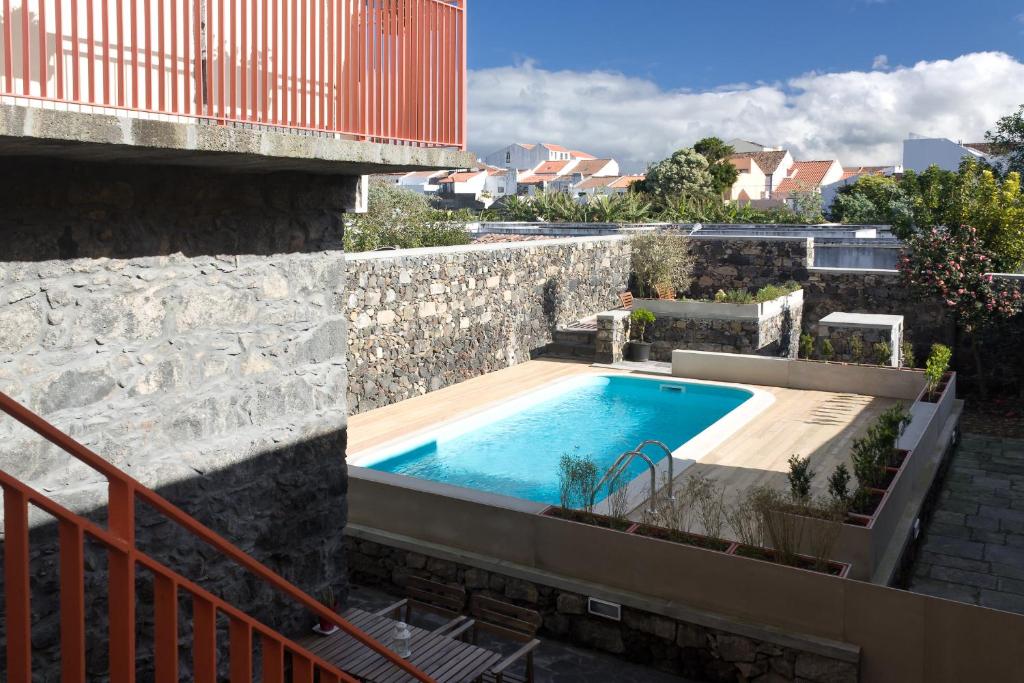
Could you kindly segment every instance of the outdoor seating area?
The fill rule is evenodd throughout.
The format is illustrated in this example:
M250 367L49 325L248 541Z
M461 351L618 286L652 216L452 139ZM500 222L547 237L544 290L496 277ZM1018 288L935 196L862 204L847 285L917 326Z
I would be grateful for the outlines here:
M381 642L388 643L409 662L440 683L469 683L479 681L490 683L534 683L534 650L541 644L534 636L541 624L540 615L535 612L497 599L476 595L469 601L463 588L412 576L406 579L406 597L388 606L371 612L351 606L341 614L351 624ZM413 679L345 632L338 630L330 633L317 633L299 638L298 642L311 652L367 682L396 683ZM516 649L509 655L478 645L482 633L517 644Z

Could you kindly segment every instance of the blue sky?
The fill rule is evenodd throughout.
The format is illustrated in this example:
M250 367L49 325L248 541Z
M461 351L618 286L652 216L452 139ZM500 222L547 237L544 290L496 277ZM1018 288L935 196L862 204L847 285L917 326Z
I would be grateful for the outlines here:
M710 133L788 147L802 158L839 158L845 165L899 163L902 139L909 133L977 140L1002 116L1024 103L1024 0L791 0L771 2L686 0L470 0L470 146L481 155L510 142L556 142L619 159L627 170L642 170L650 163Z
M875 57L886 54L889 64L912 64L919 61L952 58L971 52L998 51L1024 58L1024 1L960 0L787 0L774 2L687 0L541 0L470 0L470 67L476 69L503 66L531 59L544 69L609 70L650 78L665 88L708 89L730 84L781 81L810 71L829 72L871 68Z

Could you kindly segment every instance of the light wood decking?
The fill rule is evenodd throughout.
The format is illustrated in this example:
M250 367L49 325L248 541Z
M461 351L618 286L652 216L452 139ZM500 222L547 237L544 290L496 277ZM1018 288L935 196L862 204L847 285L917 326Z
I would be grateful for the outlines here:
M810 456L817 475L812 485L815 495L827 492L827 478L838 462L848 460L852 440L863 433L874 418L896 401L890 399L851 394L761 387L775 396L775 402L710 453L699 463L677 476L677 482L697 471L722 483L726 488L725 499L730 502L739 492L753 485L768 484L781 488L786 486L787 459L792 455ZM557 360L534 360L389 406L351 417L349 421L349 455L401 438L443 422L468 415L558 379L583 374L630 373L623 371L592 367L586 363Z

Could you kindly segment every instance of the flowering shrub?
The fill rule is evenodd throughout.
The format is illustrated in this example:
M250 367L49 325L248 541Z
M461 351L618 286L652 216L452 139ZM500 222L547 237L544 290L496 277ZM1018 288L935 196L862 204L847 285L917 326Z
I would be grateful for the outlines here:
M965 331L972 333L998 321L1020 313L1022 302L1020 289L1012 281L997 279L987 273L993 269L992 259L982 247L976 229L965 226L954 231L944 228L935 228L916 234L908 240L909 255L901 256L899 268L907 282L926 298L937 297Z

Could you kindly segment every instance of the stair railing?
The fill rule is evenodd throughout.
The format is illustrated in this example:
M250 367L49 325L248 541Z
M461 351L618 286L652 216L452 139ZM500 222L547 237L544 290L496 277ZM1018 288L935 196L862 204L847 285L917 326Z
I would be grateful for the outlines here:
M138 564L154 574L155 643L154 664L156 683L169 683L178 681L178 590L191 594L194 600L193 631L194 680L200 683L213 683L217 680L216 651L217 612L229 618L229 646L232 681L252 680L252 641L254 634L261 638L265 682L284 683L284 653L291 654L293 681L313 681L313 672L320 672L321 680L355 682L353 678L139 551L135 539L135 502L140 500L318 617L337 625L341 630L418 681L432 682L432 678L192 517L0 391L0 410L108 479L107 530L79 516L0 470L0 485L4 493L4 586L6 605L7 671L9 683L32 683L29 530L30 503L57 518L59 527L62 682L85 681L85 649L84 538L90 536L106 547L108 560L109 672L111 683L134 683L136 671L135 570Z

